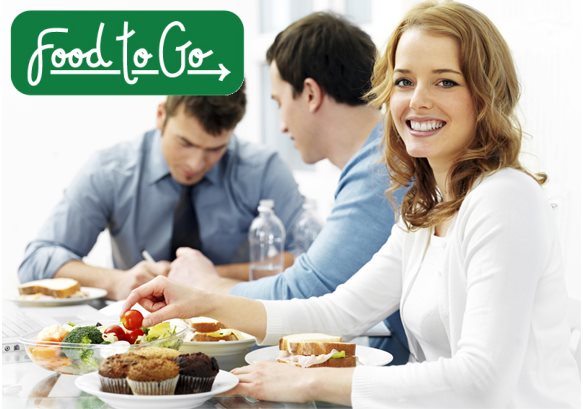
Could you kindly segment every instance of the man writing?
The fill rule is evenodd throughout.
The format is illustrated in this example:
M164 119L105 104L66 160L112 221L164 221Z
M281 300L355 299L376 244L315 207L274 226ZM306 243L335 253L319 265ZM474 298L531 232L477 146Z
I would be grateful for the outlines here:
M112 299L124 299L132 289L158 275L168 273L171 260L176 257L176 249L185 246L198 249L224 271L247 269L245 263L248 259L247 232L261 199L267 198L275 200L275 210L290 231L301 213L303 200L291 173L276 153L242 141L233 136L233 130L245 113L246 99L244 84L240 90L229 96L204 97L190 96L170 96L157 109L157 129L147 132L138 139L116 145L95 155L76 177L33 242L28 245L18 273L21 281L54 277L69 277L77 279L82 285L105 288ZM110 234L114 268L88 265L82 261L94 245L97 237L106 228ZM158 262L141 260L144 249L150 253ZM286 250L293 246L290 238L286 244Z

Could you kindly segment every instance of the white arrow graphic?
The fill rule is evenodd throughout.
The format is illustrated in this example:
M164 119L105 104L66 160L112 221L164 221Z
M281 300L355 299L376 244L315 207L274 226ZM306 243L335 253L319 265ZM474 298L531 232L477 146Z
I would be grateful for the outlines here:
M230 72L223 64L219 64L219 70L189 70L186 72L190 75L207 75L220 74L219 81L223 81L223 80L226 76L230 74Z

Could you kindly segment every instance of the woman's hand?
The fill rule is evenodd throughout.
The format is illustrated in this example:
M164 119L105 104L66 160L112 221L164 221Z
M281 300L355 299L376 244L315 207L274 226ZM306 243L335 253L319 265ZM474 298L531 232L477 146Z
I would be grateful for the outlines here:
M144 318L143 326L151 326L163 321L174 318L187 318L199 316L211 317L226 324L230 328L236 328L252 335L261 340L265 337L266 323L266 314L264 306L260 301L209 292L195 287L191 287L171 280L164 276L159 276L131 291L122 308L121 315L137 303L151 313Z
M138 303L148 311L152 313L145 317L143 323L144 326L151 326L168 319L175 318L187 318L199 315L200 311L196 306L205 305L203 300L207 294L203 291L174 282L163 276L159 276L131 291L122 309L121 314L130 309L134 304Z
M248 366L233 369L231 372L239 378L239 384L226 394L249 396L260 400L290 402L303 402L315 400L324 401L344 405L351 405L352 376L355 368L301 368L288 364L264 361L255 363Z
M247 366L233 369L231 372L239 378L239 384L233 389L226 394L231 395L240 395L249 396L259 400L291 402L306 402L314 399L309 395L310 389L310 376L309 378L310 369L296 367L292 365L275 362L266 362L257 362Z

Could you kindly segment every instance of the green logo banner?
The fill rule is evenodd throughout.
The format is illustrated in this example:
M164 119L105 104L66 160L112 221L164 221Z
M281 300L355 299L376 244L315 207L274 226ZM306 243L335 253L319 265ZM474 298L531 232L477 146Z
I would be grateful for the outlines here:
M234 14L227 11L27 11L17 16L11 27L11 75L13 84L21 93L33 95L228 95L239 89L244 79L244 45L242 21Z

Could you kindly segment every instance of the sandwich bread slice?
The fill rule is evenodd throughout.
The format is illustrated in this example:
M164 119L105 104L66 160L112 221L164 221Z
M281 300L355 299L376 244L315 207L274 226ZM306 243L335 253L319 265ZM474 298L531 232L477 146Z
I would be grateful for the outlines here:
M46 279L31 281L20 285L18 288L21 295L25 295L40 294L50 296L57 298L66 298L72 296L81 290L81 287L78 281L70 278L56 278L52 279Z
M201 342L233 341L239 340L239 338L234 330L226 328L224 324L219 321L206 317L197 317L189 319L191 326L195 332L192 337L192 341Z
M308 334L296 334L282 337L279 342L279 347L280 353L277 359L278 362L286 363L301 367L355 367L357 363L356 350L356 344L342 342L341 337L315 333Z

